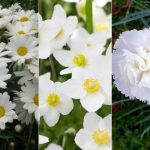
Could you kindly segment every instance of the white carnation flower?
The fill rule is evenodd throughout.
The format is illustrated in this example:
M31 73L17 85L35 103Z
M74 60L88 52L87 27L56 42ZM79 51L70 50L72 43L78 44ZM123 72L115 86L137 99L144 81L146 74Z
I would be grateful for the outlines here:
M111 144L112 146L111 135L112 135L111 130L112 123L111 122L111 115L108 116L104 118L102 118L95 113L87 113L84 118L83 127L83 129L80 129L75 138L75 141L78 146L83 150L111 150L112 148Z
M120 91L127 96L131 98L135 98L139 99L143 101L148 101L148 104L150 104L150 43L149 45L150 30L148 29L143 29L145 30L136 31L138 30L127 31L121 34L119 38L116 42L114 47L116 50L113 54L113 68L114 82L118 89Z

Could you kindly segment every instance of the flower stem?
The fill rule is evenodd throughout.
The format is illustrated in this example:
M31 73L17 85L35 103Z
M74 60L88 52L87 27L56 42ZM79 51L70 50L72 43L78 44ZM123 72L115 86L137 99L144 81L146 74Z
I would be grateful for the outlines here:
M92 33L93 31L93 16L92 5L92 1L94 0L86 0L86 27L89 33Z
M50 54L49 61L51 69L51 79L55 82L57 79L57 77L54 63L53 58L52 54L51 56Z

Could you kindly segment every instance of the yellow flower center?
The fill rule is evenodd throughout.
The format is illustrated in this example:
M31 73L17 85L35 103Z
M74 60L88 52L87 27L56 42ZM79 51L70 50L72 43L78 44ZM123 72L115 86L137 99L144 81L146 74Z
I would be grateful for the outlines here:
M35 94L34 98L33 96L34 104L38 106L39 104L39 98L38 94Z
M95 144L101 145L105 145L109 143L110 139L110 137L107 131L105 130L98 130L94 132L93 135L93 139Z
M86 14L86 10L85 5L81 5L80 7L80 11L83 16L87 15Z
M86 91L91 94L98 92L100 89L100 85L98 80L93 78L89 78L85 80L84 81L83 86Z
M55 106L59 105L60 101L60 96L58 94L54 93L50 93L48 96L48 104L53 107L57 107Z
M20 22L25 22L29 21L29 17L25 16L21 18L20 17Z
M87 64L87 60L85 56L82 54L78 54L74 56L73 61L76 66L83 67Z
M22 30L21 30L17 32L17 34L22 35L23 35L27 33Z
M28 49L26 47L22 46L18 48L17 51L18 55L23 56L24 56L28 53Z
M97 31L101 31L108 30L107 22L105 21L100 21L100 22L96 24L95 28Z
M0 117L1 119L4 115L5 117L5 108L2 106L0 106Z
M63 28L61 28L59 32L58 32L54 38L57 40L63 36L64 32Z

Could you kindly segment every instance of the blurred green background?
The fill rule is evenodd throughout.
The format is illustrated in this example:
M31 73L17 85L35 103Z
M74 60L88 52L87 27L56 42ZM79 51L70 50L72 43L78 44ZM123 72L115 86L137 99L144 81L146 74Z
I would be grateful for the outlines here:
M116 87L113 84L113 149L116 150L149 150L150 148L150 107L143 103L137 100L132 101L125 97L121 93L117 91ZM148 0L113 0L112 10L113 16L113 34L112 32L113 38L113 43L115 42L119 35L121 33L124 31L134 29L142 29L150 26L150 1Z

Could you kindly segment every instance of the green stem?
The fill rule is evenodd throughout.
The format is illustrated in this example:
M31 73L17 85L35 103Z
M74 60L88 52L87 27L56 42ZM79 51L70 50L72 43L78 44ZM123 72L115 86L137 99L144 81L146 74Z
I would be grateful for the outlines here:
M28 141L26 148L26 150L29 150L30 144L32 133L33 122L31 121L29 132L29 136Z
M57 79L57 77L54 63L53 58L52 54L51 56L50 54L49 61L51 69L51 79L55 82Z
M92 1L94 0L86 0L86 27L89 33L92 33L93 31L93 16L92 5Z

